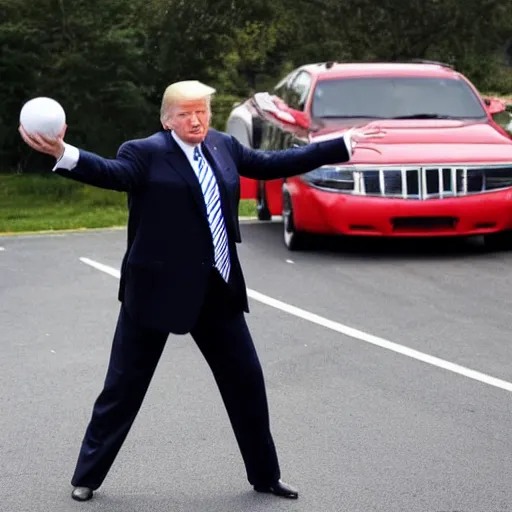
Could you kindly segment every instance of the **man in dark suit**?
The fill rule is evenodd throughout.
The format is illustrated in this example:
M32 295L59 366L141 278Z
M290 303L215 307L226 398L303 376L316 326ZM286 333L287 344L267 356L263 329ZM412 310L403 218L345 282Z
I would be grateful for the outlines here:
M31 148L55 156L57 162L53 170L60 175L98 187L128 192L129 206L126 252L122 261L119 297L121 305L104 386L93 407L92 416L84 437L72 481L72 498L81 501L89 500L101 485L116 457L138 413L169 334L190 333L211 368L226 408L246 469L248 480L255 490L289 498L298 498L298 492L280 479L279 463L271 433L263 373L244 315L249 310L245 284L235 244L241 242L238 218L240 175L260 179L272 179L300 174L324 165L349 161L352 150L352 136L363 138L376 132L352 132L342 138L279 152L256 151L244 147L234 138L210 128L210 98L215 90L195 80L169 85L163 96L161 114L163 130L144 139L128 141L121 146L115 159L106 159L63 142L65 131L56 139L28 133L20 126L21 136Z

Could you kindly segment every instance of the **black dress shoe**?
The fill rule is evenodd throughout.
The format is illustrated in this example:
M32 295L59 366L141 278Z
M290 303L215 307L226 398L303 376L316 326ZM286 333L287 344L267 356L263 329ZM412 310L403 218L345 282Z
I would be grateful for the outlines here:
M264 486L258 485L254 486L255 491L260 492L267 493L271 493L278 496L290 499L298 499L298 491L291 486L279 480L273 484Z
M87 487L75 487L73 491L72 492L72 497L74 500L81 501L85 501L90 500L93 496L93 490Z

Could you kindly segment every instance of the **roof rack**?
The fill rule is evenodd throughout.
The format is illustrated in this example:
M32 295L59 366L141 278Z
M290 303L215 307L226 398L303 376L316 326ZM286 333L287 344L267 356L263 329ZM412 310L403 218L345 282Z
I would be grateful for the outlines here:
M432 60L424 59L412 59L408 62L423 64L427 64L436 65L443 67L446 67L451 69L455 69L455 67L454 66L450 64Z
M386 64L401 63L405 64L407 63L426 64L435 65L451 69L456 69L453 65L446 63L438 61L423 59L415 58L417 59L391 60L375 60L352 61L338 61L332 60L318 63L317 66L323 66L327 69L331 69L334 65L339 63L341 64L345 63L348 64L352 63L361 64L369 63L367 64Z
M456 71L455 66L450 64L432 60L424 59L401 59L393 60L372 60L352 61L350 60L346 61L328 60L330 61L319 62L315 65L322 67L326 70L330 70L337 64L380 64L384 65L389 64L420 64L437 66L449 70Z

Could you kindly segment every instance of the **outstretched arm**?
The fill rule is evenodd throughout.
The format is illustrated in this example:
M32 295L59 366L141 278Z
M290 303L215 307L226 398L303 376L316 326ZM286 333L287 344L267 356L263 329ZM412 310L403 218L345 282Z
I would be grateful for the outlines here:
M56 138L49 138L39 135L30 135L20 126L19 131L24 141L31 147L37 151L54 156L57 161L53 171L60 175L70 178L76 181L111 190L130 191L141 185L145 178L148 165L147 159L149 158L145 152L133 142L126 142L121 146L115 159L106 159L94 154L77 148L63 142L65 130Z
M255 150L245 147L232 137L233 153L238 172L242 176L253 179L268 180L288 177L305 173L313 170L323 165L346 162L350 160L352 149L350 142L342 137L332 140L308 144L300 147L283 150L269 151Z
M70 145L65 144L65 150L62 156L57 162L53 170L57 174L74 180L101 188L120 191L131 191L141 185L145 178L147 166L146 158L140 149L135 150L132 142L126 142L120 148L115 159L107 159L86 151L78 149Z
M361 141L372 138L377 139L385 136L385 131L378 128L371 127L360 129L354 127L349 130L341 137L326 141L316 142L299 147L285 150L271 151L252 150L239 143L235 138L231 137L233 153L239 174L245 177L262 180L267 180L290 177L308 172L324 165L343 163L350 161L354 147Z

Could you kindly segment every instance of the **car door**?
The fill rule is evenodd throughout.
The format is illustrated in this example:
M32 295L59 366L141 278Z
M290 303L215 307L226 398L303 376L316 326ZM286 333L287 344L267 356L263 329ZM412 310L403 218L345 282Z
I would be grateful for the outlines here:
M288 111L305 112L307 100L311 89L312 81L312 76L306 71L300 70L290 78L290 80L282 90L282 97L280 97ZM299 134L303 132L304 128L295 124L275 123L272 135L272 149L279 150L289 149L296 145L303 144L303 138ZM271 215L282 215L282 190L284 179L269 180L263 185L267 205Z
M247 100L234 106L230 113L226 122L226 132L233 136L244 145L253 149L270 150L278 148L279 131L276 117L271 113L277 109L272 100L282 101L277 95L284 96L286 87L295 74L295 70L283 78L274 88L273 96L257 93ZM246 177L241 177L241 199L256 199L258 203L258 218L267 219L271 216L265 204L264 182Z
M259 180L256 187L257 191L258 213L258 217L263 220L268 219L273 215L280 215L282 211L281 202L281 193L282 179L263 181ZM278 150L284 147L283 139L285 131L283 128L283 122L271 113L260 109L259 116L261 120L261 136L259 149L266 150ZM297 74L297 69L282 79L269 94L278 109L286 105L286 99L290 83Z
M269 115L265 118L264 135L262 139L262 149L271 149L269 150L281 149L282 145L282 128L281 123L276 117ZM296 69L295 71L291 72L274 87L273 91L269 92L278 107L282 105L286 105L286 99L289 95L290 84L293 80L297 73Z

